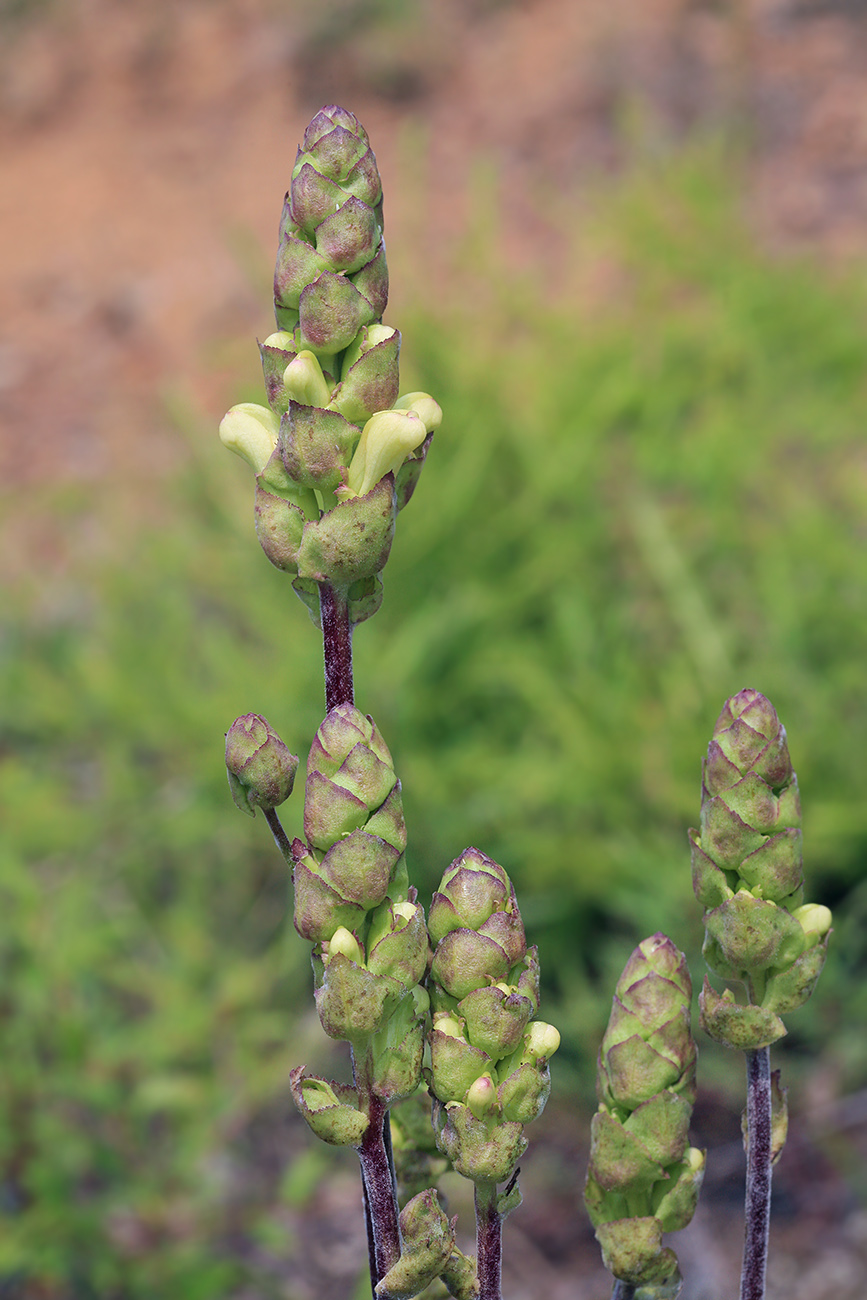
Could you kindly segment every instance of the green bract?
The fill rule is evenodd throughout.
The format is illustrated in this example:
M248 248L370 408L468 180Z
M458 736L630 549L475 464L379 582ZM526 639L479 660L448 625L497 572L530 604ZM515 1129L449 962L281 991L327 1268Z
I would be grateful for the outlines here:
M691 982L684 957L665 935L657 933L635 948L616 987L611 1016L600 1050L597 1081L600 1106L592 1125L590 1161L584 1199L603 1252L606 1267L620 1279L634 1285L663 1285L676 1275L676 1255L661 1246L661 1234L687 1225L694 1212L704 1168L704 1153L688 1147L688 1131L695 1091L696 1050L689 1028Z
M701 1000L703 1028L718 1041L746 1050L767 1046L787 1032L779 1015L799 1007L813 991L824 961L832 916L826 907L802 906L803 880L801 814L797 780L791 764L785 730L769 700L749 687L729 699L718 718L703 766L701 827L691 832L694 892L705 908L705 958L712 971L727 980L747 985L748 1003L738 1003L730 990L719 996L706 981Z

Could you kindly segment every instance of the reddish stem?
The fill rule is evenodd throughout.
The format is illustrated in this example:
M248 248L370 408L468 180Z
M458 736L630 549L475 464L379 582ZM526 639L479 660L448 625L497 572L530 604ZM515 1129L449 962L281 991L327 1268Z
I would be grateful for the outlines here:
M745 1239L741 1286L741 1300L763 1300L765 1292L771 1199L772 1161L772 1103L769 1047L746 1052L747 1076L747 1159L745 1218Z
M496 1183L478 1180L475 1184L475 1199L477 1234L477 1253L479 1292L478 1300L502 1300L501 1288L502 1240L502 1218L497 1207L497 1194Z
M339 704L354 702L352 655L352 628L349 614L348 591L344 588L338 588L322 582L319 587L324 656L326 707L327 712Z

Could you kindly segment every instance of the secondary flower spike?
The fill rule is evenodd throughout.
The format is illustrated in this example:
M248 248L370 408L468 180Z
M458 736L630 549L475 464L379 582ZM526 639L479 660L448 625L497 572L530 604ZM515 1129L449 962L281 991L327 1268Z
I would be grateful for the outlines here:
M642 1288L641 1295L666 1295L666 1288L679 1279L676 1255L661 1244L662 1234L686 1227L694 1212L705 1165L705 1153L688 1146L688 1131L694 1098L696 1051L689 1024L691 983L684 956L665 935L658 933L643 941L633 952L616 987L611 1016L600 1050L597 1083L600 1105L592 1124L590 1161L584 1199L608 1269L622 1282Z
M400 331L381 322L388 298L388 275L382 231L382 191L378 168L366 133L353 114L333 104L322 109L308 125L294 165L280 225L273 294L278 329L259 345L268 406L243 402L226 413L219 430L224 444L248 462L256 474L255 520L258 540L272 564L293 576L293 586L318 623L320 589L326 585L338 592L353 625L372 615L381 603L381 572L389 556L397 514L411 498L442 411L431 396L418 392L399 395Z
M431 904L428 929L435 947L430 975L432 1010L429 1081L435 1098L434 1117L438 1145L465 1178L496 1183L507 1179L526 1145L522 1127L541 1114L550 1092L549 1059L559 1047L560 1035L554 1027L532 1019L539 1006L539 970L536 948L528 949L514 888L504 868L478 850L470 847L449 867Z
M746 985L747 1002L739 1003L730 989L719 995L706 979L701 999L703 1028L718 1041L745 1051L767 1046L787 1033L781 1016L803 1004L812 993L824 963L831 924L831 912L822 905L803 905L803 876L801 812L797 780L790 760L786 733L770 701L750 687L729 698L717 720L703 766L701 827L691 833L694 890L705 909L705 957L709 968L725 980Z

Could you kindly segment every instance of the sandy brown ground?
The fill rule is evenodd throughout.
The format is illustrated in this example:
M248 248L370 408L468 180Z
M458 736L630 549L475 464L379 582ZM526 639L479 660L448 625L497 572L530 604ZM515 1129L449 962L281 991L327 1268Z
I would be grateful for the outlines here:
M253 338L269 332L268 283L276 226L297 140L308 117L325 102L342 102L358 114L373 139L385 181L394 303L413 248L430 249L430 262L412 271L414 291L442 292L451 247L461 238L480 161L497 171L505 248L517 261L532 265L535 234L545 233L545 194L573 192L579 217L582 186L624 169L633 154L737 121L751 147L744 208L759 238L777 255L806 248L833 262L867 251L867 4L860 0L422 0L391 9L398 20L379 19L377 5L256 0L54 0L0 18L0 484L16 489L9 507L35 523L15 530L2 565L29 563L40 536L38 485L57 478L91 482L157 475L178 456L165 416L165 395L179 390L214 420L257 364ZM809 1134L788 1148L778 1174L770 1300L863 1300L867 1287L867 1218ZM509 1222L505 1290L511 1299L599 1300L608 1290L577 1204L586 1159L568 1116L551 1114L525 1174L529 1204ZM324 1187L312 1212L288 1225L305 1244L302 1262L258 1261L300 1299L348 1296L358 1256L357 1183L349 1175ZM726 1137L700 1213L679 1248L689 1282L686 1300L712 1300L736 1293L742 1175L736 1135ZM851 1159L863 1162L865 1125L857 1118L833 1129Z

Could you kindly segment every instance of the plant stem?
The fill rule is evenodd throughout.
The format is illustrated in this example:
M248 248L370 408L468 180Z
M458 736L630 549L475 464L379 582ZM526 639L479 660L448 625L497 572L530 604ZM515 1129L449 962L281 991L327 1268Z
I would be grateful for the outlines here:
M370 1274L373 1288L399 1259L401 1252L401 1243L392 1168L384 1140L384 1126L388 1119L385 1103L359 1086L359 1100L369 1119L368 1127L359 1149L369 1234L369 1244L372 1235L372 1259L374 1266Z
M400 1257L401 1243L398 1218L397 1187L392 1151L389 1115L384 1104L371 1092L366 1065L363 1079L353 1052L353 1064L360 1105L368 1116L369 1124L359 1152L372 1288L375 1292L376 1285ZM344 703L354 704L354 689L352 655L352 633L347 590L322 582L319 588L323 643L326 711Z
M770 1213L772 1168L771 1163L772 1107L769 1047L746 1051L747 1081L747 1161L745 1215L745 1238L740 1300L763 1300L765 1289Z
M291 844L277 814L276 809L270 809L263 812L277 846L285 861L291 865L292 861Z
M352 630L349 614L348 591L325 583L320 583L319 589L324 655L326 710L330 710L340 704L354 702L352 655Z
M502 1238L502 1219L497 1206L497 1191L495 1182L480 1180L475 1182L475 1199L477 1234L477 1252L479 1291L478 1300L502 1300L501 1288Z
M633 1284L626 1282L621 1279L617 1279L613 1288L611 1300L633 1300L636 1293L636 1288Z

